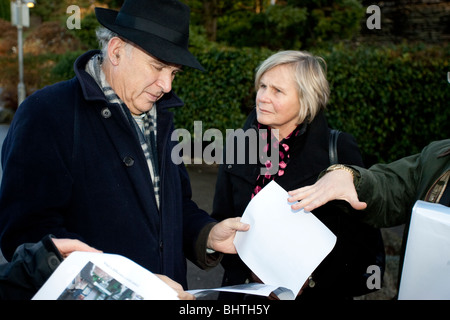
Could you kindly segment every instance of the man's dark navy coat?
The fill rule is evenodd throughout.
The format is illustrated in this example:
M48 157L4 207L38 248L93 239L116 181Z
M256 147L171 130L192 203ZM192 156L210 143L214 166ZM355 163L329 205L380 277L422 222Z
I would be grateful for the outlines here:
M38 241L48 233L57 237L77 238L106 253L115 253L123 255L154 272L164 274L186 286L186 257L194 259L195 243L201 229L214 220L191 200L191 190L189 178L184 165L175 165L171 159L171 151L175 143L171 139L173 128L173 115L167 108L182 106L182 101L173 93L166 94L157 104L157 139L161 185L161 207L157 208L149 170L136 133L129 121L130 114L125 115L117 104L109 104L94 79L84 71L85 64L96 52L88 52L80 57L75 63L76 78L47 87L31 95L19 108L12 123L2 151L3 179L0 192L0 223L1 249L6 258L10 259L13 252L21 243Z

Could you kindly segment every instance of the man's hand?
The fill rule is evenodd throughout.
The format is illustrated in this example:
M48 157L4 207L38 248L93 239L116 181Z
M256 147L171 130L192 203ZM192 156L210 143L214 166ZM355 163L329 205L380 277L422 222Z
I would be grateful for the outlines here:
M222 221L214 226L211 230L208 237L207 247L219 252L233 254L237 253L236 249L233 243L234 238L237 231L249 231L250 225L240 222L240 217L235 218L230 218Z
M353 182L353 177L351 173L345 170L336 170L327 173L313 185L287 192L291 196L288 199L289 202L295 202L292 206L292 210L304 209L308 211L311 211L333 200L346 200L355 210L364 210L368 205L364 202L360 202Z
M164 282L169 286L176 291L180 300L195 300L195 296L191 294L186 292L180 284L175 281L164 275L159 274L155 274L158 278Z
M96 249L78 240L72 239L59 239L54 238L50 239L52 240L56 247L64 258L67 258L72 252L77 251L94 252L101 253L102 251Z

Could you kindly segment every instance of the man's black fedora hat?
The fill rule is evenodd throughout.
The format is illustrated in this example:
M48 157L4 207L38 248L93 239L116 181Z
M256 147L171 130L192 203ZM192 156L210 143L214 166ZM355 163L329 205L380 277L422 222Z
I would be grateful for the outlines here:
M189 30L190 10L188 6L176 0L126 0L121 8L119 12L114 10L102 8L95 8L96 17L102 25L125 39L130 41L143 49L153 56L165 62L191 67L204 71L203 67L197 60L188 50Z

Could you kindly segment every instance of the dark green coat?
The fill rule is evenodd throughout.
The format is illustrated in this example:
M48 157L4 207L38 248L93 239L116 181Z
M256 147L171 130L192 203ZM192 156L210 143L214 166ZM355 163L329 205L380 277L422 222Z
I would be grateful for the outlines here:
M377 164L368 169L353 166L361 175L356 187L360 201L368 203L367 209L363 212L365 221L379 227L391 227L409 222L413 206L418 199L431 202L439 202L439 196L443 193L444 187L450 183L450 139L430 143L421 153L403 158L388 164Z

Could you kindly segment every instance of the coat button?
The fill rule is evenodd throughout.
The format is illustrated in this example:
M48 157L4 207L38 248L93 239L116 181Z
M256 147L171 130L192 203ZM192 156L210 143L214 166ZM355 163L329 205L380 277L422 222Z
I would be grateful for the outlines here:
M316 284L312 276L311 275L308 279L308 286L311 288L315 287Z
M109 108L106 107L102 109L101 112L102 117L106 119L111 117L112 114Z
M56 254L52 254L48 256L47 261L49 266L51 270L55 270L59 265L60 263L59 259L54 255Z
M127 156L123 158L123 163L128 167L130 167L134 165L134 159L132 157L128 156Z

